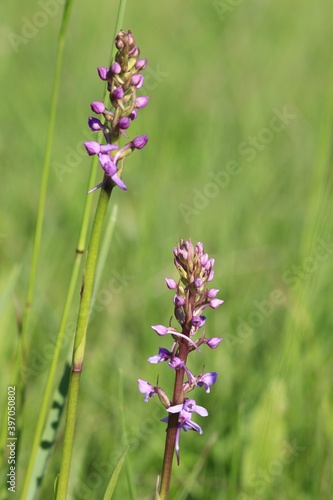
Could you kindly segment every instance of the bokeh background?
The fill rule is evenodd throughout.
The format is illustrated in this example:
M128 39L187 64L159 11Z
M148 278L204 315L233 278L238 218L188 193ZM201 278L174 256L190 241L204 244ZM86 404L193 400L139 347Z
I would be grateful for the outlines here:
M121 419L125 420L130 446L129 459L138 500L152 499L156 476L160 473L164 443L163 411L155 397L146 404L137 388L137 377L171 388L170 370L165 366L152 366L145 361L162 345L149 326L167 323L172 313L172 292L166 289L164 277L176 278L172 250L180 238L202 241L208 254L216 260L214 285L225 302L219 310L207 312L206 336L221 336L225 339L217 350L204 349L201 356L192 355L192 370L219 371L219 377L209 396L202 389L192 396L210 412L206 419L196 418L205 433L184 433L181 437L181 465L175 468L170 499L207 499L328 499L332 497L333 423L332 392L332 273L333 269L332 190L332 3L328 0L317 3L295 0L289 4L275 0L233 1L152 2L128 0L124 29L132 29L143 56L149 58L145 91L151 101L133 125L133 134L149 134L148 147L127 159L124 177L129 191L114 190L109 209L118 204L118 216L113 239L90 326L83 373L69 499L101 499L116 459L124 448ZM0 326L1 406L14 376L13 354L17 343L16 315L23 307L27 287L53 81L57 36L61 19L61 2L53 1L53 14L38 28L38 14L48 2L3 2L0 7L1 149L1 204L0 245L1 265ZM104 90L95 68L108 63L117 9L117 1L74 1L66 43L37 286L27 346L28 363L31 368L18 485L19 490L29 450L74 257L91 162L83 151L82 142L93 138L86 125L91 101L100 99ZM51 498L54 478L59 468L63 430L62 425L40 498ZM128 498L125 468L119 479L114 499ZM73 325L68 326L59 377L72 339ZM78 283L70 321L75 322L80 290ZM123 405L119 396L122 371Z

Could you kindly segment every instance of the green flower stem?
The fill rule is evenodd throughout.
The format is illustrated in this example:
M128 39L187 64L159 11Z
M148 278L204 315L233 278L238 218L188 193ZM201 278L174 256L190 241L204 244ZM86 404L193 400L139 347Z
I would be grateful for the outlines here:
M53 356L44 392L35 432L32 448L29 456L29 460L26 472L22 495L22 500L28 497L29 484L32 476L38 449L45 424L53 392L54 382L59 359L61 351L66 327L77 282L83 253L85 248L90 214L93 197L88 195L86 199L82 220L80 233L76 249L76 254L66 298L58 333ZM89 190L95 183L96 173L98 164L97 157L94 156L88 186Z
M103 225L109 200L113 187L112 183L108 180L101 190L94 221L88 251L81 292L81 299L74 345L72 369L69 385L69 390L65 429L64 444L60 471L56 496L57 500L62 500L66 499L70 469L74 437L79 387L85 351L86 335L89 317L97 260Z

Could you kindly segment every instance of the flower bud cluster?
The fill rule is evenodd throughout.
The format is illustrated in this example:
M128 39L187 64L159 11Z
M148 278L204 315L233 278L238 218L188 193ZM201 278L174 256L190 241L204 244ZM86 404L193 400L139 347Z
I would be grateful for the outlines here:
M216 381L218 373L214 372L207 372L196 375L192 374L187 365L187 355L196 350L200 352L199 345L205 345L214 350L221 342L223 338L215 337L207 339L203 330L198 340L192 339L205 324L206 318L202 313L208 307L216 310L224 301L217 298L218 289L207 287L214 277L214 260L205 253L203 245L199 242L194 246L191 241L180 240L178 246L173 250L174 256L174 263L179 273L180 277L178 282L170 278L166 278L166 284L169 289L176 291L173 300L175 317L181 328L172 327L170 319L170 326L156 325L152 327L159 336L171 335L174 341L170 350L160 346L158 354L149 358L148 362L155 364L166 361L169 367L177 373L182 373L182 385L180 394L175 391L171 402L161 387L152 385L144 380L138 379L139 391L145 395L145 403L156 393L168 413L179 413L176 441L176 454L179 462L179 436L180 430L194 430L202 433L202 428L192 421L192 413L195 412L202 416L208 415L207 409L197 405L193 399L188 399L185 395L196 387L205 387L206 394L210 392L210 388ZM161 420L168 423L168 416Z
M102 168L105 174L105 180L89 192L91 192L99 188L110 178L114 184L124 190L128 189L121 178L122 168L118 168L118 163L130 154L135 149L142 149L148 141L148 135L138 136L131 140L113 156L110 151L118 149L120 134L129 140L127 132L132 122L137 118L138 110L144 108L149 100L148 96L137 96L137 91L143 86L144 76L140 73L147 67L147 59L140 59L140 51L131 32L120 31L115 40L115 44L118 50L113 63L109 68L103 67L98 67L98 75L102 80L107 82L107 88L109 93L110 109L107 108L103 102L95 101L91 103L91 108L94 113L101 116L98 118L90 116L88 120L88 125L93 132L102 131L107 144L102 145L94 141L90 141L83 143L89 155L97 154Z

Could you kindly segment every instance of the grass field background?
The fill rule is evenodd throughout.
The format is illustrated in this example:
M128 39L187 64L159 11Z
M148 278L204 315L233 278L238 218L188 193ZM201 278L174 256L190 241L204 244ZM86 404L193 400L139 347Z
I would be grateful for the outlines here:
M156 476L160 473L164 443L163 411L155 397L146 404L137 388L137 377L171 388L169 367L149 365L146 361L162 344L149 326L167 323L172 313L172 293L166 289L164 277L176 278L172 250L180 238L202 241L208 254L216 260L213 286L220 289L223 307L207 313L206 336L221 336L225 339L217 350L203 350L201 357L193 355L192 370L219 371L219 378L210 395L198 390L193 397L210 412L207 419L197 418L205 433L184 433L181 437L181 465L175 468L170 498L198 500L256 499L307 500L332 498L333 422L332 391L333 310L332 147L333 96L331 2L311 3L255 0L251 2L147 2L128 1L124 29L131 29L144 57L148 57L145 92L151 99L132 127L135 134L149 134L148 146L127 159L124 176L129 191L114 190L109 209L118 204L118 216L112 243L89 330L81 387L69 499L101 499L116 458L125 447L121 437L123 417L131 446L128 456L138 499L152 498ZM32 374L28 384L25 421L17 483L20 490L73 261L91 165L81 143L93 138L88 129L89 103L102 97L103 87L95 68L108 63L118 3L99 0L74 2L67 37L35 300L26 349ZM61 6L55 1L55 14L29 38L26 19L35 23L44 3L7 2L0 7L1 156L0 323L1 408L5 406L7 386L12 384L17 340L16 313L23 307L27 286L53 80L57 36L61 19ZM59 469L63 432L62 425L39 498L51 498L54 478ZM78 282L59 373L71 342L81 286ZM125 470L120 476L114 499L128 498ZM18 46L10 33L23 36ZM120 404L121 370L124 404Z

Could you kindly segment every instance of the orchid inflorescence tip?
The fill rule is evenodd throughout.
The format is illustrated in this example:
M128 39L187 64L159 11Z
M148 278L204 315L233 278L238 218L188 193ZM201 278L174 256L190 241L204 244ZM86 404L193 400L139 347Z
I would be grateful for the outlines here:
M95 101L91 103L90 107L95 114L100 115L100 118L90 116L87 121L92 132L102 131L107 144L100 144L94 140L83 143L89 155L98 155L98 159L105 175L103 181L87 193L92 193L106 184L109 180L123 190L128 190L122 179L122 167L118 168L118 163L137 149L141 149L148 143L148 136L145 134L129 140L128 131L132 122L137 118L138 110L144 108L149 102L149 96L138 96L137 91L144 85L144 77L140 72L147 67L147 59L140 59L140 49L136 46L134 37L131 32L120 31L115 40L115 44L118 50L114 61L109 68L98 66L97 71L100 79L107 82L110 104L109 110L103 102ZM125 137L129 141L119 150L119 140L121 136Z

